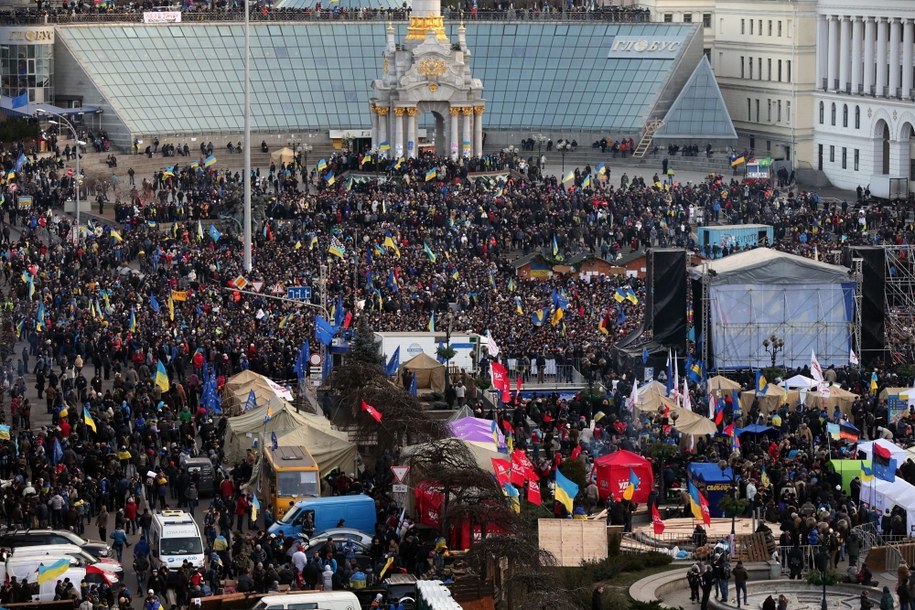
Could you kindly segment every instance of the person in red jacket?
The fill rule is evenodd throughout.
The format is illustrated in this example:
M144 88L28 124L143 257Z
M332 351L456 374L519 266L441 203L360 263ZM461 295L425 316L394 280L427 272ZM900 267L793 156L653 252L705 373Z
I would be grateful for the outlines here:
M222 482L220 485L220 493L224 499L224 500L229 501L234 497L235 491L235 487L234 483L232 479L227 477Z
M243 518L248 515L249 509L249 504L245 494L240 494L236 502L235 509L237 530L241 531L242 529Z

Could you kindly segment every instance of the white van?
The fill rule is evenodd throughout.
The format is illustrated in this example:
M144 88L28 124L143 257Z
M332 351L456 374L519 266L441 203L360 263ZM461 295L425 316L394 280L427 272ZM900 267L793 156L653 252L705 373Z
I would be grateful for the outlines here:
M107 573L114 575L119 580L124 580L124 571L122 566L115 558L103 558L99 560L83 549L75 545L46 545L44 546L29 546L12 549L7 561L49 556L55 560L65 556L69 557L71 566L76 567L84 567L92 565Z
M152 552L152 567L158 569L167 567L172 574L186 561L196 568L204 566L205 561L204 544L197 524L191 515L184 511L178 510L166 510L155 513L153 517L149 541Z
M34 571L25 580L31 586L32 600L36 602L47 602L54 601L55 595L55 588L58 581L70 580L77 592L77 597L80 590L80 584L84 578L90 584L100 585L104 580L103 575L96 573L87 573L85 568L72 567L58 577L37 585L37 566L39 562L36 559ZM117 579L108 578L109 581L113 581L113 586L117 586ZM105 577L110 576L106 574Z
M269 595L262 598L252 610L360 610L360 603L355 594L349 591L337 591L327 592L316 591L312 592L299 592L282 595Z

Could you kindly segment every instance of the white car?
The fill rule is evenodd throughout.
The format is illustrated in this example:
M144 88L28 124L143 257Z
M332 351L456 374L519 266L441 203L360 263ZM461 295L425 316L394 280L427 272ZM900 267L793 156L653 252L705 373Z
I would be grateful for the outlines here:
M335 541L340 542L346 540L352 540L357 542L366 547L370 547L373 536L356 529L348 528L332 528L318 533L307 539L309 546L313 546L318 543L322 543L331 537Z
M11 552L11 557L17 559L28 557L35 557L52 556L56 559L65 556L70 557L70 566L75 567L84 567L92 565L98 568L107 574L114 575L121 582L124 578L124 568L116 559L105 557L97 560L92 554L75 545L46 545L44 546L31 546L15 548Z

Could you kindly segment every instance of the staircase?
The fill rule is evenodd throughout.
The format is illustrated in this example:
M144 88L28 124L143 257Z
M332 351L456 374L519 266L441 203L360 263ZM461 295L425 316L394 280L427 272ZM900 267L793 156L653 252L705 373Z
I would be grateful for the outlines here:
M634 157L640 159L644 157L650 149L652 142L654 133L663 125L663 121L657 119L647 123L641 139L633 154Z

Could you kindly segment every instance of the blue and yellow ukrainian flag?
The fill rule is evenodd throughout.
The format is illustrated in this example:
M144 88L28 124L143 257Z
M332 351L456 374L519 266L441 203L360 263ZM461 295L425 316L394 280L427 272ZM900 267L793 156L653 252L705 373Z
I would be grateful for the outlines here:
M564 476L561 471L557 467L555 478L554 498L564 506L570 514L573 512L574 504L574 499L577 495L579 490L579 486Z
M55 580L66 572L70 567L70 561L69 556L65 558L62 558L47 566L40 564L38 567L37 583L41 584Z
M168 392L170 388L170 384L167 372L162 361L159 359L154 377L154 384L163 392Z
M427 182L432 180L436 178L437 174L437 172L435 168L433 168L426 172L425 177L425 181Z
M131 333L135 332L137 327L136 317L135 314L135 310L131 307L128 323L128 328Z
M435 254L428 245L428 244L424 242L423 247L424 251L427 255L430 261L434 263L435 261L436 263L436 258L437 258Z
M84 422L86 426L90 428L93 432L97 432L96 424L94 420L87 407L84 407L83 412Z
M316 167L317 171L320 172L327 168L327 163L325 159L320 159L317 164Z
M206 167L210 167L216 164L217 160L214 154L209 154L204 160L204 166Z

